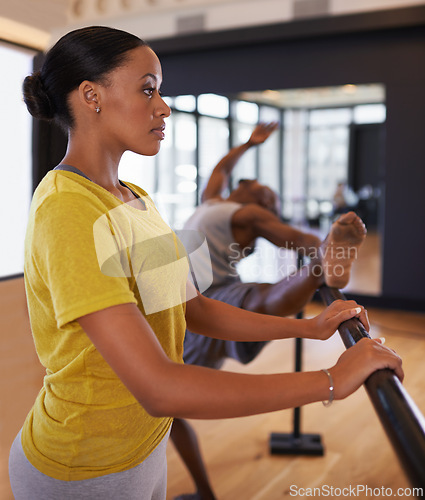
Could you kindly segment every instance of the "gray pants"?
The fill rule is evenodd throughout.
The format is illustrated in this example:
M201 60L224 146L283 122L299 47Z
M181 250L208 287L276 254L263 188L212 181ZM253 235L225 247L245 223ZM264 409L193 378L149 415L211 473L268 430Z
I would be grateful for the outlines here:
M218 369L222 366L226 358L232 358L246 365L255 358L268 342L245 342L216 339L193 333L186 329L184 344L184 363L190 364ZM243 305L246 297L257 283L244 283L239 280L224 285L212 286L202 293L207 297L244 309Z
M115 473L90 479L75 481L64 481L55 479L40 472L27 459L21 446L21 433L19 433L12 445L9 460L9 473L12 490L15 500L165 500L166 496L167 467L166 462L166 447L169 434L165 437L153 452L139 465L123 472Z

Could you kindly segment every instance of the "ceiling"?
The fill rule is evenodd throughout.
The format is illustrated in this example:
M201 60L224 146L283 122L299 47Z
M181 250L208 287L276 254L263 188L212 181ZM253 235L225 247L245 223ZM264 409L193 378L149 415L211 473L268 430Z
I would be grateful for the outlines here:
M272 90L270 89L259 92L245 92L238 94L238 98L243 100L276 106L282 108L310 108L340 106L348 106L363 103L381 103L385 102L385 89L383 85L378 84L356 85L348 84L342 86L310 88L283 90Z
M196 18L203 17L202 29L207 31L233 28L280 21L289 21L299 17L339 15L385 9L390 9L424 4L425 0L329 0L325 3L320 0L95 0L0 0L0 38L35 47L47 48L46 37L54 37L71 28L88 24L112 22L122 29L134 32L141 30L144 34L143 38L150 39L154 35L162 37L180 34L175 25L180 18L188 22ZM298 17L297 12L300 6L304 6Z
M2 18L8 19L42 30L49 31L59 26L63 26L67 24L68 12L68 6L71 0L15 0L9 1L5 0L1 0L1 6L0 14Z

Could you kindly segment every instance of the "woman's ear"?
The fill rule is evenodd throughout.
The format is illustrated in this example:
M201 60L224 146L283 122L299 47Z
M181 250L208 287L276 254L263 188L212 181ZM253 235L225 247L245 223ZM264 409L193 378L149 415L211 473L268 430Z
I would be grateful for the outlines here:
M94 112L100 113L100 101L98 93L98 86L92 82L87 81L83 81L79 87L79 97L81 102L86 106L92 109L93 113Z

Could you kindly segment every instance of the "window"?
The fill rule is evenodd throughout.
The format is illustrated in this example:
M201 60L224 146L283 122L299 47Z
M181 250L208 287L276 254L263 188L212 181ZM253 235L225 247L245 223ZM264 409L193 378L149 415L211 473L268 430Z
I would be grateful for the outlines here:
M235 147L248 141L252 131L259 118L259 106L255 103L243 101L234 101L232 104L232 142L231 146ZM244 178L251 179L258 178L258 152L256 148L251 148L241 157L233 171L232 175L233 183L233 187L236 187L239 180Z
M227 120L214 118L205 116L201 116L199 120L199 178L200 196L216 164L229 152L229 129Z
M156 192L156 187L158 180L155 165L155 157L150 157L139 155L130 151L126 151L122 157L119 168L119 178L125 181L133 182L135 184L143 188L149 194Z
M174 105L177 110L183 111L194 112L196 109L196 97L191 95L180 95L182 96L177 96L174 100Z
M196 180L196 164L197 134L196 119L194 115L175 111L167 121L166 137L156 158L157 177L158 181L153 197L161 213L173 229L181 229L185 221L191 214L196 204L197 185Z
M208 115L213 117L222 118L227 118L229 111L229 103L227 98L223 96L214 94L203 94L198 97L198 110L200 114Z
M281 131L279 130L272 134L266 142L259 147L259 173L258 178L260 183L270 186L275 191L281 196L281 171L282 167L281 162L281 156L280 152L281 148ZM260 116L259 118L261 122L281 122L281 118L282 112L278 109L265 106L260 107Z
M0 253L0 277L12 276L23 272L24 248L24 240L32 191L32 119L22 99L22 87L23 79L32 72L33 59L35 51L24 49L5 43L0 43L0 64L2 68L6 68L4 76L0 81L0 135L2 139L2 146L0 150L0 162L1 176L4 187L0 203L0 226L2 231Z
M381 123L385 122L386 118L386 108L385 104L369 104L367 105L359 105L354 107L354 115L353 119L355 124Z
M328 127L311 129L309 136L308 159L309 170L308 173L308 186L307 195L309 199L313 199L320 202L332 199L338 182L347 182L348 172L349 128L342 126L330 126Z
M292 110L290 109L285 111L283 124L284 130L283 150L284 148L283 173L282 212L285 219L290 220L296 224L304 221L305 178L306 174L305 147L307 140L307 110Z
M263 144L244 153L237 163L232 173L232 188L242 178L256 178L276 191L281 199L281 216L290 223L297 226L313 225L324 237L334 208L332 201L337 183L348 180L349 152L352 128L359 125L385 122L384 90L374 85L364 89L356 87L361 96L353 100L351 86L349 95L344 90L330 89L287 91L267 91L263 93L244 93L230 98L216 94L186 95L165 98L173 112L167 120L166 137L157 156L152 158L139 157L128 153L123 157L121 178L134 181L149 192L157 204L159 210L173 229L181 229L200 201L200 196L214 168L230 149L247 141L257 123L275 121L280 122L280 128ZM283 252L264 240L259 239L254 253L239 264L238 270L243 281L276 281L295 269L294 253L290 251ZM285 93L278 103L280 92Z
M259 117L259 108L257 104L249 102L243 101L235 101L233 104L234 114L237 121L248 124L255 125L258 123Z

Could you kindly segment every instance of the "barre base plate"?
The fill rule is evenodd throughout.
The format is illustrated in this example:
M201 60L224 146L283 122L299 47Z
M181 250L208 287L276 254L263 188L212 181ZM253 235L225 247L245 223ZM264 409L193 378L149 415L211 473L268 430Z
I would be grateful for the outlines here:
M324 455L324 447L321 441L321 436L318 434L301 434L297 436L293 434L279 433L272 433L270 437L270 454L286 454L299 455L322 456Z

